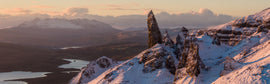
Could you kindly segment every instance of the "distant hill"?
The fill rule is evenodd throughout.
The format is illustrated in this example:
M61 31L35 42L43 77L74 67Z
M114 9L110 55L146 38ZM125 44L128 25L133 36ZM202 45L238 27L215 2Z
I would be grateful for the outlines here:
M113 39L112 35L121 31L114 28L108 24L100 22L95 20L79 19L71 19L73 20L54 18L49 18L47 19L33 19L35 20L25 22L16 27L5 29L1 29L0 32L0 41L2 42L6 42L18 44L34 46L49 47L56 48L69 46L84 45L88 45L105 44L109 42Z

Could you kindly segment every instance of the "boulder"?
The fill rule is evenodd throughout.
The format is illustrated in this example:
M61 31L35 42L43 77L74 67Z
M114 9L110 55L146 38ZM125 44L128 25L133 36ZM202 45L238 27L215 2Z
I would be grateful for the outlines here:
M241 64L233 59L234 58L226 57L226 60L224 62L224 70L220 72L220 76L226 75L227 74L236 69L240 66L241 66Z

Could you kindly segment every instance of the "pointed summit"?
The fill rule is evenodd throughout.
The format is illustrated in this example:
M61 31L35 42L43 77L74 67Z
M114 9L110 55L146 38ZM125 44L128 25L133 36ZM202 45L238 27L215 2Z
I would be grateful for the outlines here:
M184 38L181 37L179 33L178 34L176 38L176 45L181 45L182 47L183 44Z
M165 37L169 37L167 29L165 29L164 37L167 38Z
M167 30L165 30L165 35L164 33L163 41L166 46L173 47L174 46L174 42L173 41L170 37Z
M159 29L158 24L152 11L153 10L151 10L148 15L147 23L148 29L148 46L149 48L153 46L158 43L160 43L158 44L162 43L162 37Z
M148 17L151 17L149 16L154 15L152 10L150 10L149 14L148 12Z

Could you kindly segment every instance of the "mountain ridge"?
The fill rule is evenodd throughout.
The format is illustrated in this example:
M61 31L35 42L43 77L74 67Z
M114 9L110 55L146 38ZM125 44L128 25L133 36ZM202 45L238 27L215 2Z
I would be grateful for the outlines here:
M117 83L124 84L149 84L153 83L158 84L198 84L211 84L209 83L218 84L228 84L235 83L239 84L254 83L270 83L269 77L270 71L269 73L270 67L268 66L270 63L267 59L270 59L268 51L270 50L269 44L270 40L269 28L266 26L262 27L261 25L268 25L267 20L260 23L260 21L255 18L250 19L250 17L255 15L249 15L251 16L244 17L219 26L213 27L206 30L201 30L189 31L184 28L180 31L179 35L176 40L181 42L173 43L167 33L167 31L165 35L162 43L157 44L142 52L136 56L118 65L107 70L97 77L86 84L113 84ZM256 13L257 14L268 14L268 8L262 12ZM234 25L234 23L241 24L239 25ZM180 40L182 38L185 40Z
M3 42L8 42L16 44L26 45L33 46L58 48L70 46L76 46L80 45L87 46L97 44L105 44L111 40L112 36L113 35L122 31L116 29L109 25L95 20L79 19L74 19L70 20L66 19L49 18L47 19L36 19L32 21L26 22L16 27L11 28L3 29L0 30L0 41ZM55 27L59 27L60 28L55 28ZM60 23L61 25L57 24ZM95 39L97 40L92 40Z

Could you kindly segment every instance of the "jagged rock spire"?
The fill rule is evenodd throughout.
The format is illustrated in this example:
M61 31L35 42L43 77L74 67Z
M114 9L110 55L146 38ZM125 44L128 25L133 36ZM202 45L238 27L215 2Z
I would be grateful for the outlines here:
M179 59L179 63L176 70L175 77L174 81L176 81L186 76L194 77L199 75L200 73L200 68L201 68L205 69L206 67L202 61L199 55L199 45L193 42L192 41L189 45L188 43L189 47L185 45L185 49L183 51L181 58Z
M188 35L188 29L187 29L184 27L182 27L181 31L183 34L186 39Z
M183 45L183 40L179 33L178 34L176 38L176 45Z
M190 47L191 50L190 51L187 57L187 61L185 67L187 68L186 71L189 75L189 76L193 77L194 76L198 76L198 75L200 72L200 58L198 52L198 45L197 45L193 43L192 43Z
M149 48L153 46L158 43L161 44L162 42L162 37L159 29L158 24L152 11L153 10L151 10L148 15L147 23L148 29L148 46Z
M166 46L173 47L174 46L174 42L173 41L170 37L167 30L165 30L165 35L164 33L163 41Z
M175 51L175 55L176 53L178 60L181 56L184 48L184 44L183 46L185 38L182 31L180 31L177 36L176 38L176 42L175 46L176 44Z

